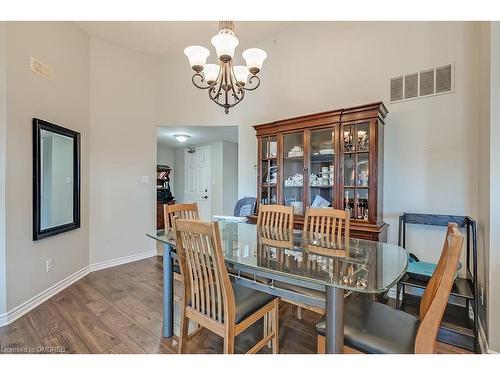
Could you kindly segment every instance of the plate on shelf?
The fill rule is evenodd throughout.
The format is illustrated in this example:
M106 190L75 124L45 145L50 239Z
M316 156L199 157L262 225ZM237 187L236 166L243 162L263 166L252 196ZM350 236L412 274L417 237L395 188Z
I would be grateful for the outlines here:
M334 149L323 149L319 150L319 152L321 155L327 155L334 154Z

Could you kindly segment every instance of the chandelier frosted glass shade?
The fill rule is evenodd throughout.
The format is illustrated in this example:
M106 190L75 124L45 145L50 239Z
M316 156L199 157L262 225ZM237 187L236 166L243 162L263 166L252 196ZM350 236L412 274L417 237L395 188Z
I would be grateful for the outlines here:
M251 48L246 50L242 53L242 57L245 59L248 70L253 74L257 74L262 68L264 60L267 58L267 53L261 49L255 48Z
M230 61L234 56L235 48L238 46L239 42L235 35L233 31L228 29L222 29L216 35L212 37L211 42L216 49L217 56L224 62Z
M262 68L263 62L267 57L266 51L256 48L252 48L248 49L243 52L243 57L246 61L246 66L242 65L235 65L234 56L236 47L238 46L239 42L234 33L234 22L230 21L219 21L219 33L212 37L211 42L215 48L218 58L218 64L207 64L207 58L210 53L205 47L197 46L193 46L187 47L184 51L189 60L191 66L195 73L192 77L192 82L195 87L207 91L209 99L224 109L225 114L229 114L229 109L235 106L243 100L246 92L256 90L260 85L260 79L258 74Z
M247 81L249 75L249 71L247 67L242 65L238 65L233 67L234 73L236 79L239 84L244 85Z
M198 73L202 71L206 64L207 59L211 52L206 48L201 46L190 46L184 49L184 54L188 57L191 68Z
M213 64L207 64L204 69L203 74L204 72L205 79L208 84L213 84L211 83L215 82L219 75L220 67L219 65Z

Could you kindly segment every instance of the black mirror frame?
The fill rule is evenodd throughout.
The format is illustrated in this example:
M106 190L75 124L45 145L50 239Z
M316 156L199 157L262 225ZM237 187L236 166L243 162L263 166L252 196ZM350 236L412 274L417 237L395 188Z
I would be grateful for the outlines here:
M37 118L33 118L33 240L35 241L62 233L80 228L80 137L80 133L48 122ZM74 163L73 168L73 222L41 230L41 160L40 156L41 149L40 144L41 134L41 130L45 130L72 138L74 146L73 151L74 151L73 158Z

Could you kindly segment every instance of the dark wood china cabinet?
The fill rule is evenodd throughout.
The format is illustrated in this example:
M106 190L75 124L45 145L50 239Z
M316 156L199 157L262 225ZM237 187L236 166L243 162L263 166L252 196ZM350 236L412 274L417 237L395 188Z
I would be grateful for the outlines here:
M258 204L281 204L294 206L296 226L301 228L306 207L313 206L317 207L326 206L342 209L349 208L351 216L351 236L376 241L386 241L387 224L382 221L383 181L383 152L384 120L388 111L382 102L376 103L292 118L254 126L258 142L258 173L257 200Z

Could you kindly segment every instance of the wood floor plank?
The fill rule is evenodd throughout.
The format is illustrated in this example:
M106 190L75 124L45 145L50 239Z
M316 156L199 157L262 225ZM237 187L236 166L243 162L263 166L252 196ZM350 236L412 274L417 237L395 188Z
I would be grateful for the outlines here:
M177 340L176 336L166 339L162 337L163 282L161 257L155 257L91 273L8 326L0 328L0 345L5 348L21 349L40 348L46 352L62 351L68 353L153 353L172 354L177 353ZM303 309L301 321L295 314L291 315L283 308L280 315L280 343L281 353L316 353L315 325L320 315ZM203 331L188 342L187 351L191 353L222 353L223 342L221 338L207 330ZM236 339L235 353L244 353L262 337L262 322L258 321ZM438 353L469 353L466 351L449 345L438 343ZM174 307L175 315L175 332L179 330L179 305ZM178 299L182 293L182 285L176 281L174 285L175 294ZM260 353L272 353L268 347L264 347Z

